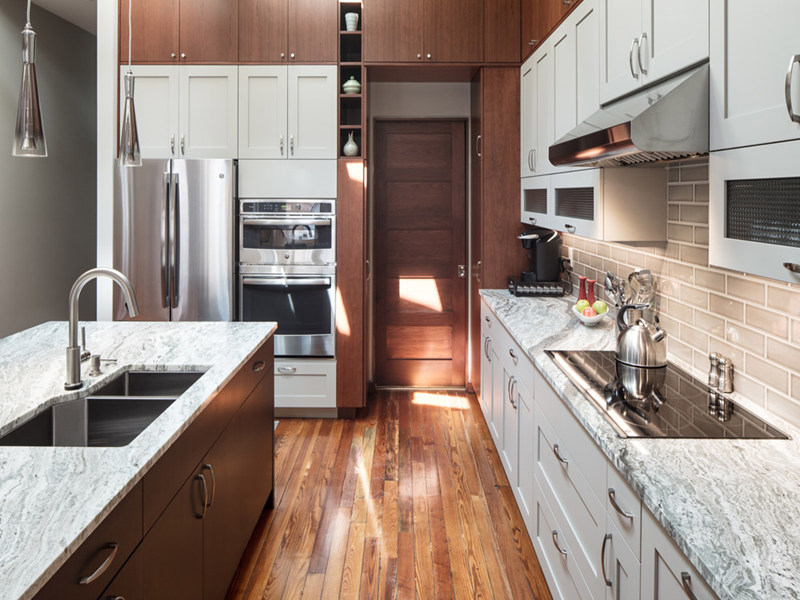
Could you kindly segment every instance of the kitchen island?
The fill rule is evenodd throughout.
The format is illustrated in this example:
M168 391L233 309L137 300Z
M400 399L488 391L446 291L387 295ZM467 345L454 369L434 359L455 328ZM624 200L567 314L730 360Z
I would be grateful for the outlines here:
M614 349L616 332L611 318L592 329L582 326L569 307L575 300L517 298L501 290L481 290L483 301L521 348L550 387L648 509L714 591L721 599L781 599L800 598L800 466L800 430L735 393L733 399L789 435L791 440L670 439L622 439L588 399L575 387L544 350ZM669 356L671 360L696 377L703 378L705 374ZM642 551L642 567L647 559ZM643 579L642 598L646 597ZM537 396L536 402L548 401Z
M0 447L0 600L31 599L156 464L229 385L257 354L269 357L269 361L260 361L261 378L271 380L271 337L277 326L273 323L236 323L140 322L86 323L87 346L93 353L118 360L114 365L103 364L103 375L88 377L89 362L83 365L84 388L74 392L64 392L67 322L49 322L0 340L0 436L49 407L88 394L121 373L129 370L205 372L202 376L126 447Z

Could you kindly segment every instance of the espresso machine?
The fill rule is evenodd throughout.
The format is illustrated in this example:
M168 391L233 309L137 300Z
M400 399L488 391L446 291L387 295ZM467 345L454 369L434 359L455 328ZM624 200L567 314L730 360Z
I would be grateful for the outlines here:
M555 230L539 227L534 227L524 231L521 235L517 236L523 247L528 253L528 270L521 273L519 279L509 278L508 283L508 288L511 293L518 296L561 296L565 294L565 283L561 281L562 261L561 252L563 243L561 234Z

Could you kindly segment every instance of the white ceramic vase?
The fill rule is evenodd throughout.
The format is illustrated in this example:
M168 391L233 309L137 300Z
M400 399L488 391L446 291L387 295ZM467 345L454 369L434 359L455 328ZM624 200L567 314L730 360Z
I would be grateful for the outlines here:
M351 76L343 85L343 92L346 94L359 94L362 88L360 82L355 79L355 76Z
M348 140L343 147L343 152L345 156L357 156L359 151L358 144L353 140L354 132L350 132L348 136Z
M358 13L351 12L345 14L345 22L347 31L357 31L358 25L358 21L359 17Z

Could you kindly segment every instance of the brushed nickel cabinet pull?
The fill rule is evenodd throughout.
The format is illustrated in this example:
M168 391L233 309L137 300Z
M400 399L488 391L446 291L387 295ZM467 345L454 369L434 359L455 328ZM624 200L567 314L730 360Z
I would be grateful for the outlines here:
M215 497L215 491L216 483L215 476L212 465L207 463L201 467L201 471L208 470L211 476L211 495L206 505L209 509L212 505Z
M110 543L103 548L111 551L102 564L98 567L96 571L91 574L80 579L78 584L87 585L92 583L102 576L112 563L118 551L119 545L116 543Z
M633 55L634 47L639 45L639 39L634 36L632 43L629 53L629 66L631 74L635 79L639 79L639 74L635 72L634 68Z
M691 575L687 572L682 572L681 577L683 589L687 597L691 600L698 600L692 589L691 584Z
M200 481L202 485L203 496L202 509L202 513L195 513L196 518L203 519L205 516L208 505L208 491L206 482L205 478L202 473L198 473L195 477L195 479Z
M559 444L555 443L552 448L553 452L558 460L564 465L566 466L568 463L568 459L563 458L560 454L559 448Z
M252 365L252 369L254 372L258 372L264 369L265 365L265 361L261 360L256 362Z
M623 510L618 504L616 500L615 494L615 490L612 488L608 488L608 497L615 511L623 517L632 521L634 519L634 515Z
M606 549L608 541L612 539L612 533L607 533L604 537L602 544L601 551L601 561L602 573L605 584L608 588L613 586L613 582L609 580L606 574Z
M784 262L783 264L784 268L794 273L800 273L800 264L788 262Z
M552 532L552 536L553 542L556 548L561 554L562 556L566 557L569 553L561 547L558 541L558 534L557 530L553 530Z
M639 40L637 54L637 59L639 66L640 71L644 76L648 72L644 65L642 58L642 50L647 39L647 35L645 31L640 36Z
M800 123L800 115L794 112L793 104L791 95L792 87L792 76L793 68L795 63L800 63L800 53L791 57L785 80L785 96L786 104L789 115L791 121Z

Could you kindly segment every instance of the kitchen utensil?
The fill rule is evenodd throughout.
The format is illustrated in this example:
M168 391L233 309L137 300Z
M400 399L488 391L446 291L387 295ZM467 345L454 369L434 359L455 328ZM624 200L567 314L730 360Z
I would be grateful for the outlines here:
M607 270L605 281L605 287L615 304L618 308L625 304L629 303L630 299L627 295L627 283L624 279L617 277Z
M654 282L652 273L648 270L641 270L630 273L628 277L628 281L631 288L632 294L629 302L639 304L649 304L652 300L655 292L654 287Z
M616 358L618 362L637 367L661 367L666 365L666 346L664 340L666 333L658 326L647 323L643 318L639 317L629 326L625 321L625 314L631 310L642 311L650 306L647 304L626 304L619 309L617 316L617 323L620 333L617 341Z

